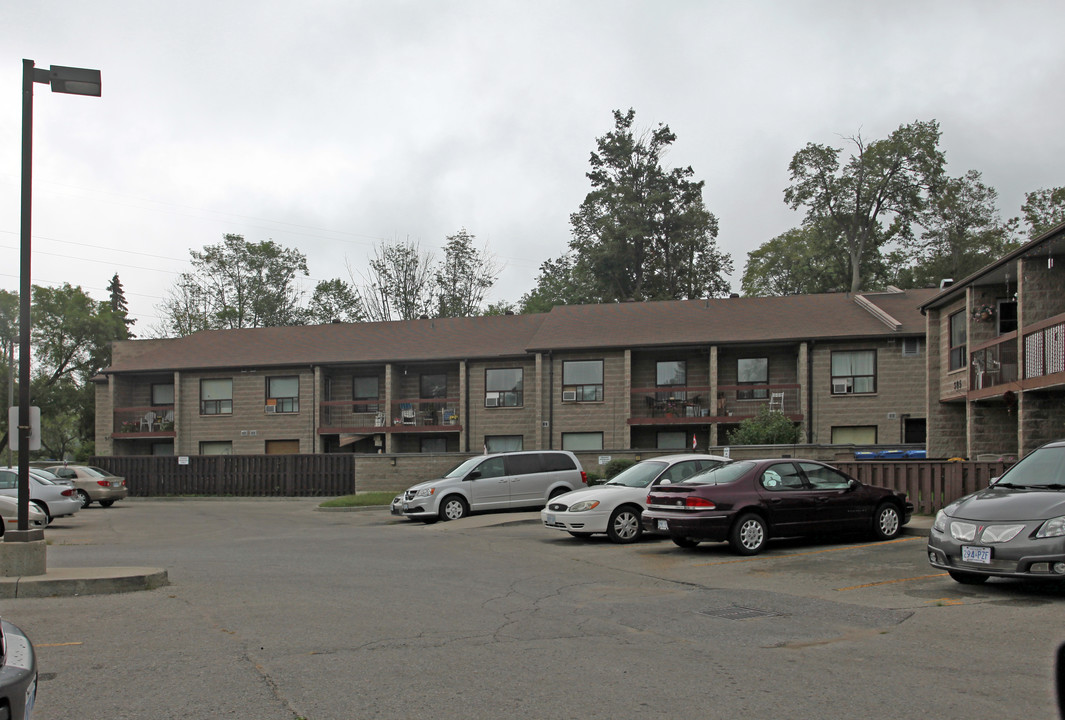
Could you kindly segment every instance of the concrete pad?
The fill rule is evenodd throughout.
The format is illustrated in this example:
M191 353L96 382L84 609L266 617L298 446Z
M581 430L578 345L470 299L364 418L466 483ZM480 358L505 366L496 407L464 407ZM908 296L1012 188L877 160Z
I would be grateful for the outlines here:
M139 567L107 567L103 568L49 568L45 574L19 577L0 577L0 599L43 597L60 597L119 593L155 589L169 584L166 569Z

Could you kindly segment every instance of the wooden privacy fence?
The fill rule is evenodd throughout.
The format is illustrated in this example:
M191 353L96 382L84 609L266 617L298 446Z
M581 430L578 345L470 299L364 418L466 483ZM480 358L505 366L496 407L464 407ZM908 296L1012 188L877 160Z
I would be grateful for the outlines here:
M291 497L348 495L355 493L355 456L348 454L301 454L297 455L248 455L187 456L180 464L177 456L121 456L92 458L89 463L126 478L130 496L141 497L176 495L261 496Z
M833 462L839 469L864 483L906 492L916 514L933 514L954 500L987 486L991 479L1001 475L1010 464L1002 462L901 461L895 462L871 461Z

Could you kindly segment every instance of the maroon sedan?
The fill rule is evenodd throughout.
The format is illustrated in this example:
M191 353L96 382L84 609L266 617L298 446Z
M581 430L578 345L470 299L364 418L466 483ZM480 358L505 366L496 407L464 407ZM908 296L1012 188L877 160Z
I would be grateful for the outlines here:
M733 462L676 484L655 486L649 494L642 521L645 531L669 534L676 545L686 548L694 547L701 541L727 541L735 552L742 555L753 555L762 551L770 537L787 537L846 532L867 532L879 539L894 539L909 520L913 510L904 493L862 484L829 465L810 460L776 458Z

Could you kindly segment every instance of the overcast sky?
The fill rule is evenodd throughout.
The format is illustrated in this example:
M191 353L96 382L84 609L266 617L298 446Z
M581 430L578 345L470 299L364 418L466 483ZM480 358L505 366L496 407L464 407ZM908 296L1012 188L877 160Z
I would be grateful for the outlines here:
M999 193L1003 216L1016 216L1028 190L1065 185L1063 2L897 2L540 1L357 2L34 0L0 7L0 272L0 288L17 291L19 285L21 61L100 69L104 80L101 99L52 94L46 85L34 86L33 283L42 285L77 284L99 300L117 271L142 338L158 323L156 307L189 261L189 250L220 242L226 232L297 248L309 258L308 292L317 281L363 272L375 243L409 238L439 256L446 237L465 227L504 267L489 299L515 302L534 286L540 263L566 251L570 218L590 188L585 175L596 138L613 128L612 110L634 108L641 129L665 123L678 135L666 163L693 168L708 208L720 221L719 246L734 259L736 289L749 252L802 220L782 202L790 158L809 141L841 146L845 136L881 139L904 122L937 119L951 175L976 168Z

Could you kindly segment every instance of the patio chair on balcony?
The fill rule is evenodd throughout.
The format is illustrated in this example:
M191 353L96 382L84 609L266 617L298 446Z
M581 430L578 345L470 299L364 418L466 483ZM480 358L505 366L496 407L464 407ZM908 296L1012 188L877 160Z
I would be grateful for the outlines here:
M154 411L149 411L140 419L139 426L139 431L144 432L151 432L156 421L157 415Z
M375 427L385 427L385 414L379 411L375 413L374 422Z
M771 412L775 410L783 413L784 409L784 392L772 392L770 395L769 405L768 407Z
M416 413L411 403L403 403L400 405L401 411L401 421L403 425L417 425Z

